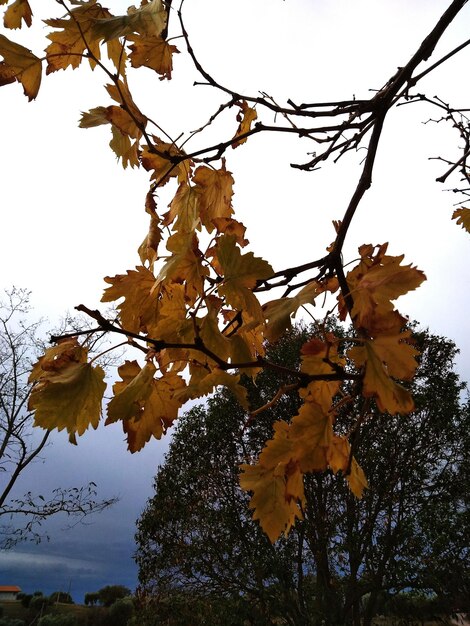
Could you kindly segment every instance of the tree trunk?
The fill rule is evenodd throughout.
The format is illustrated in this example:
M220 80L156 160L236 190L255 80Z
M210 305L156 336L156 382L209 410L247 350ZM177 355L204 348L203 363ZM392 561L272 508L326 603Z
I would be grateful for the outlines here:
M342 604L335 581L330 568L329 558L330 536L328 525L327 499L328 493L323 484L324 476L318 473L314 478L311 491L310 506L307 515L312 518L312 523L306 525L309 529L307 539L315 561L316 571L315 614L312 623L324 626L336 626L341 623Z

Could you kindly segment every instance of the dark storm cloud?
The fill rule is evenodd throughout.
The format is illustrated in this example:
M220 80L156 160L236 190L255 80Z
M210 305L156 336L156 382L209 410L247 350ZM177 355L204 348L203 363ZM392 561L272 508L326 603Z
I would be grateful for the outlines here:
M22 476L14 492L17 497L28 491L47 497L55 487L68 487L84 485L91 481L97 482L98 500L116 496L120 498L116 504L101 513L85 519L85 523L74 524L74 519L58 515L44 523L40 530L51 539L38 544L23 543L8 551L0 552L0 584L19 585L27 594L41 589L46 595L58 590L70 591L76 602L83 602L84 593L96 591L105 585L120 584L135 590L137 582L137 569L133 560L135 523L152 492L153 478L169 441L150 443L140 454L129 455L121 431L116 428L100 428L79 439L78 447L69 445L63 432L54 436L54 443L45 451L43 461L32 465ZM19 524L23 520L13 520Z

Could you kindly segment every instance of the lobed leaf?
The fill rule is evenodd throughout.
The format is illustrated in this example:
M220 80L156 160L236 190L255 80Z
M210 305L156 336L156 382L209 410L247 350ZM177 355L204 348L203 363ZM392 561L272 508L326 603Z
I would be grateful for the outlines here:
M251 130L251 126L253 121L257 119L257 113L255 109L250 107L245 100L240 105L240 111L238 115L237 114L237 119L240 123L236 133L234 139L243 135ZM232 143L232 148L236 148L246 142L247 137L243 137Z
M144 66L157 72L160 76L160 80L169 79L170 81L173 68L173 54L180 53L176 46L170 44L165 40L158 36L139 36L133 35L127 38L134 43L129 46L131 52L129 57L132 67L136 68Z
M465 230L470 233L470 209L465 208L461 207L463 208L456 209L452 215L452 219L455 219L457 224L461 226Z
M216 255L223 277L223 281L218 287L219 296L225 297L227 303L237 310L245 311L255 320L263 321L261 305L252 291L258 280L269 278L274 273L271 265L264 260L249 253L242 255L236 244L235 236L223 235L218 240Z
M187 386L183 389L177 391L175 397L183 403L191 399L198 398L212 393L217 386L224 386L230 389L242 407L248 408L247 393L246 388L239 384L240 376L230 374L215 366L208 374L205 367L198 371L196 376L192 376ZM200 376L199 371L204 371L204 376Z
M3 21L5 28L12 29L21 29L23 20L28 27L30 27L32 23L32 12L28 0L16 0L10 5L9 5L5 12Z
M350 471L346 476L347 482L348 480L349 487L352 492L358 499L362 498L364 489L368 488L368 482L363 470L359 465L354 457L352 459Z
M234 181L232 174L225 170L225 163L222 168L218 170L213 169L206 166L201 166L197 168L193 176L193 181L197 192L199 196L199 213L201 222L211 234L216 226L213 221L221 218L230 219L233 213L231 201L233 194L232 188Z
M114 396L110 401L107 407L107 412L108 416L106 424L115 422L119 420L127 420L133 417L139 417L143 406L150 395L152 391L152 384L156 368L151 362L147 362L141 370L136 361L131 362L127 361L117 370L123 379L123 382L118 382L113 385Z
M426 278L424 273L411 265L402 266L403 255L396 257L385 255L388 244L380 245L375 254L373 246L362 246L359 250L361 257L360 263L348 273L347 280L353 300L353 308L351 314L356 327L365 328L370 328L376 318L391 313L394 308L392 301L418 287ZM340 297L340 310L342 319L345 319L346 311L342 297Z
M134 33L156 37L160 36L167 23L167 12L164 3L160 0L150 0L150 2L144 4L138 9L132 6L128 10L127 15L119 16L114 16L110 15L101 17L94 22L92 31L95 38L107 41L117 38L126 37Z
M331 332L326 335L326 341L314 338L303 345L301 349L301 371L311 375L334 375L346 365L345 359L339 356L337 352L337 347L338 341ZM305 388L300 389L299 393L302 398L312 401L318 404L327 412L332 404L333 397L339 392L341 385L341 380L314 380Z
M286 498L287 487L285 475L272 468L268 469L258 465L241 465L240 485L244 490L253 492L253 496L250 501L250 508L254 509L253 519L259 520L262 528L273 544L283 532L287 534L297 519L303 518L295 497ZM290 489L303 495L303 486L301 494L300 484L301 486L299 471L297 467L297 474L294 480L289 485Z
M317 281L313 281L307 285L294 297L285 297L270 301L263 305L263 313L267 322L266 329L266 338L272 342L276 341L287 329L291 327L291 319L296 313L300 307L306 304L313 304L319 292L317 289L318 285Z
M375 398L380 411L392 414L411 412L414 408L414 403L410 393L406 389L391 378L382 359L383 349L372 340L365 340L362 346L353 347L349 352L350 357L354 360L358 367L364 366L365 370L362 393L366 397L371 397ZM405 357L406 367L412 367L408 362L412 357L409 349L412 347L401 344L400 350L405 350ZM396 363L400 363L404 361L400 355L392 365L392 371L397 367Z
M298 461L303 472L322 471L327 468L327 459L326 454L331 442L333 434L332 422L332 418L318 403L306 401L300 408L299 412L292 420L290 428L290 437L293 442L293 456Z
M70 436L71 441L75 443L75 434L82 435L90 425L96 430L101 414L101 405L106 385L104 381L104 371L99 366L93 367L87 363L73 363L47 377L42 377L40 382L34 387L29 400L29 409L35 412L35 425L50 430L55 428L59 430L66 429Z
M100 37L95 34L94 29L97 20L109 17L111 13L106 9L102 8L100 4L92 2L86 2L71 10L70 14L67 18L49 19L45 20L46 24L54 28L58 28L62 30L53 32L46 36L52 41L46 49L47 67L46 71L47 75L60 69L65 69L70 66L74 69L79 67L83 58L88 57L92 69L101 57L100 50Z
M178 183L187 182L191 172L192 163L188 160L183 160L177 163L171 161L175 158L185 156L172 144L163 142L156 137L153 137L154 142L154 146L143 146L142 154L140 158L143 168L152 172L151 179L156 180L159 186L163 186L172 178L177 178Z
M111 302L124 298L124 301L117 305L120 315L121 324L126 329L132 332L145 332L148 325L155 324L158 306L158 288L154 274L147 268L140 266L134 270L130 270L124 275L117 275L113 277L106 277L104 281L111 285L105 290L101 299L102 302Z
M40 87L42 74L42 64L41 60L25 47L15 43L4 36L0 34L0 54L3 58L4 62L0 67L0 85L8 84L16 80L22 84L24 93L30 101L36 98Z

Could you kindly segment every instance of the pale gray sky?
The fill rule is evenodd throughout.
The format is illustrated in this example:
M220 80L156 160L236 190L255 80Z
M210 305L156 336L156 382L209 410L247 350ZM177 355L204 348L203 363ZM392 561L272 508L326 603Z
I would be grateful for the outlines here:
M145 171L121 170L109 148L110 130L106 127L83 130L76 125L81 111L109 103L98 69L93 73L85 66L45 77L36 102L28 103L19 84L1 88L0 200L4 215L0 250L1 288L15 285L32 289L36 313L56 319L79 303L97 307L104 285L101 277L121 273L139 263L136 250L147 230L143 204L149 177ZM301 102L367 97L405 63L449 3L438 0L241 0L186 0L185 22L196 53L211 75L229 87L254 95L263 90L282 102L288 98ZM422 288L397 302L398 309L436 332L453 338L462 351L458 366L464 379L470 379L470 344L467 318L470 238L450 220L456 198L433 180L444 170L428 157L456 155L455 136L449 126L422 123L437 114L429 106L413 104L392 112L380 145L372 190L368 193L351 228L344 251L345 261L354 257L359 244L389 241L391 254L405 254L406 262L415 264L429 276ZM303 161L313 146L294 137L256 136L227 156L227 168L236 175L234 206L240 220L245 223L252 250L278 269L318 258L333 238L331 220L340 219L358 178L361 151L310 174L289 168L289 163ZM41 580L46 580L60 560L64 574L90 591L109 583L132 584L135 574L130 558L133 548L134 521L151 493L152 478L167 443L152 442L141 454L126 454L121 430L116 425L84 435L77 448L67 445L64 432L57 435L42 464L21 485L28 489L96 480L103 495L121 494L123 501L91 526L55 536L51 544L33 549ZM183 53L175 57L174 82L158 81L150 71L136 72L130 84L140 108L174 136L201 126L224 98L207 87L191 87L198 77L185 56L183 40L174 41ZM424 81L420 88L462 107L468 101L467 77L470 51L465 51ZM0 558L0 578L6 584L24 584L13 576L24 577L24 562L32 548L25 546ZM468 38L469 5L439 44L434 60ZM37 18L56 16L57 4L52 0L31 3ZM17 42L33 47L28 32L5 33ZM227 126L209 131L210 138L226 139L231 133ZM45 47L43 27L36 28L36 54ZM127 9L128 1L116 0L107 4L114 13ZM161 194L160 207L164 207L170 198L166 189ZM101 550L111 535L115 547ZM100 579L90 578L92 571L102 572Z

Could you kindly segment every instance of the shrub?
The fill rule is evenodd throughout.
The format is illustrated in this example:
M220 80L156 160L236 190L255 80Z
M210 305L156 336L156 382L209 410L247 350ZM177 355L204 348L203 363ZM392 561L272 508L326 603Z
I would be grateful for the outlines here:
M35 611L39 611L41 610L50 604L49 598L45 596L41 595L33 595L29 603L29 608L35 610Z
M62 615L46 615L40 618L37 626L78 626L78 622L75 616L71 615Z
M132 617L134 615L135 609L134 603L132 597L126 597L116 600L112 605L109 610L109 614L110 622L113 626L126 626L128 622Z
M22 594L21 603L24 608L28 608L30 604L31 599L33 598L32 594Z

